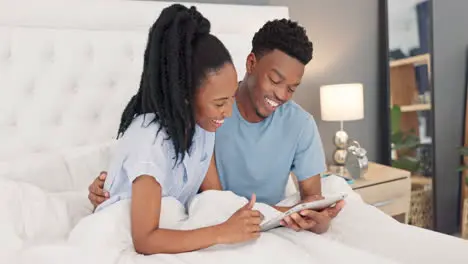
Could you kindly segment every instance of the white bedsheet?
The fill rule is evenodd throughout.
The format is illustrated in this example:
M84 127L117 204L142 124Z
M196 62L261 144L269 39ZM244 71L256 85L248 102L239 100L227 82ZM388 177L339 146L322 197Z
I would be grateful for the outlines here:
M333 221L329 232L321 236L306 232L295 232L284 228L272 230L264 234L256 241L234 246L217 246L196 252L173 255L162 255L144 256L136 254L131 243L128 201L123 201L97 214L90 214L91 208L86 196L86 191L73 193L51 194L29 184L0 179L0 184L4 192L0 194L0 201L3 211L0 218L0 228L2 235L0 239L0 263L69 263L132 264L155 263L281 263L292 261L296 263L440 263L465 263L468 258L468 242L463 240L426 230L401 224L378 210L363 203L358 195L352 191L346 183L338 178L332 177L323 181L323 194L345 191L349 193L345 208ZM199 194L189 206L188 216L180 204L171 198L164 198L161 226L181 229L194 228L219 223L228 218L234 211L245 203L246 199L238 197L229 192L216 192L212 191ZM266 214L272 208L258 203L255 207ZM292 197L282 204L293 203L296 197Z

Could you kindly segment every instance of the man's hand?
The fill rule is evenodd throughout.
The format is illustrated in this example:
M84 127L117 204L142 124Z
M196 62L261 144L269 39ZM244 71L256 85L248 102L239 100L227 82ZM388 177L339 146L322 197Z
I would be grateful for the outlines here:
M303 210L299 213L295 213L283 219L282 225L292 229L296 231L307 230L319 234L326 232L328 230L331 220L337 215L344 205L344 201L340 201L333 207L328 208L321 211L307 210ZM322 196L315 195L308 197L300 202L303 203L323 199Z
M89 193L88 198L95 208L100 204L109 198L109 193L103 189L104 183L107 176L107 172L101 172L99 176L95 179L89 187Z

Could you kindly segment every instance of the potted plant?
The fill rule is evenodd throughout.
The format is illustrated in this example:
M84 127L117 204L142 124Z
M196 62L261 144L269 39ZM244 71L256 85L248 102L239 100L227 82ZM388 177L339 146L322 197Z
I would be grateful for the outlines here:
M459 150L460 155L462 155L464 157L468 157L468 147L460 147ZM468 165L463 165L458 168L458 171L463 172L463 171L468 169ZM468 186L468 173L466 177L464 177L464 182L465 186Z
M419 136L412 130L408 131L404 131L400 128L402 112L400 106L394 105L391 109L391 132L392 154L392 167L403 169L411 172L412 175L420 174L423 169L424 171L425 164L423 159L417 155L417 151L422 145ZM409 224L423 228L432 229L432 191L430 186L412 181L411 192L411 200L409 218Z
M463 203L462 212L461 234L463 238L468 238L468 173L464 175L462 183L463 185L462 199ZM464 158L468 158L468 147L461 147L460 149L459 147L459 152ZM463 171L468 169L468 165L463 165L458 168L459 171L463 172Z
M392 167L394 167L406 170L415 173L420 170L422 165L420 160L415 157L414 153L419 146L420 148L420 139L413 131L405 132L400 129L401 115L401 111L400 106L396 105L391 108L391 130L392 156Z

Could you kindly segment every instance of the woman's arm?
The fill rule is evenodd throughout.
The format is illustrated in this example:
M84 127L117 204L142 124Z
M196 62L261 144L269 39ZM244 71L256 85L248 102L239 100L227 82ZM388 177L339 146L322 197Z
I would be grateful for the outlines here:
M137 177L133 182L132 189L131 214L131 229L134 246L136 251L141 254L174 253L179 253L192 251L209 247L216 244L225 244L241 242L253 239L259 236L260 213L251 209L255 202L255 198L239 210L225 222L221 224L209 227L192 230L172 230L159 228L159 222L161 210L161 186L152 176L145 175Z
M209 247L219 242L219 227L215 226L189 231L183 231L163 229L158 228L159 224L161 205L161 187L154 177L145 175L135 179L132 188L131 217L131 228L134 246L136 251L141 254L174 253L186 252Z
M222 186L219 177L217 170L215 156L215 154L213 153L208 170L207 171L205 178L202 183L200 187L201 192L209 190L222 190Z

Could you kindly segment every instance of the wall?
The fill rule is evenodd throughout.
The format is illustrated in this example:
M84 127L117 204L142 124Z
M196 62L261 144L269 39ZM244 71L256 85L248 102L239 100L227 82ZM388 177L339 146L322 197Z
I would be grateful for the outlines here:
M468 17L465 12L468 8L468 1L454 0L445 0L443 1L433 1L433 49L434 53L433 60L434 102L434 115L436 127L435 140L436 151L435 156L435 191L436 201L435 205L436 215L436 230L446 233L458 232L459 214L460 177L457 168L461 161L456 148L462 145L463 135L465 98L465 90L466 50L468 46L468 35L466 31L468 24Z
M294 100L308 111L313 114L319 127L327 156L329 161L334 150L333 137L340 124L336 122L321 122L320 114L319 89L320 85L337 83L360 82L364 83L365 116L364 120L345 122L344 127L348 134L360 142L363 147L367 149L369 160L380 160L379 152L381 132L378 123L379 108L378 95L379 88L378 69L378 1L372 0L349 1L345 0L210 0L180 1L181 2L195 2L233 4L273 5L288 6L291 19L296 20L305 27L311 40L314 44L314 59L308 66L301 86L294 95Z
M380 138L381 131L378 124L379 108L379 81L378 73L379 69L378 56L378 1L372 0L349 1L345 0L306 0L302 1L270 0L270 4L277 5L288 5L290 12L290 16L293 20L297 20L305 27L310 38L314 44L314 58L308 66L301 87L297 91L293 99L315 116L322 138L328 160L330 160L334 149L333 136L339 128L339 122L325 122L320 120L320 112L319 89L320 85L337 83L362 82L364 86L365 118L360 121L344 122L344 129L348 132L349 136L355 138L368 152L369 160L379 160Z

